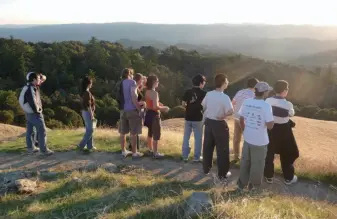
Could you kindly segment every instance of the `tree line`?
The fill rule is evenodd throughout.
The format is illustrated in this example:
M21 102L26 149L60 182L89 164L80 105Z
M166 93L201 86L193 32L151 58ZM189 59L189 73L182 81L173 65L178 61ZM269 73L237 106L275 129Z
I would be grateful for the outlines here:
M18 125L25 125L25 119L24 114L18 103L18 95L21 89L25 85L27 72L32 71L41 72L47 76L47 80L41 87L45 118L47 126L51 128L74 127L82 126L82 120L79 113L81 109L80 86L80 81L86 74L95 78L94 86L92 90L97 100L96 116L101 125L115 126L119 118L118 104L115 99L114 87L120 79L121 70L126 67L130 67L145 75L156 74L160 79L159 93L162 102L171 107L180 105L182 95L185 89L191 86L191 79L194 75L202 73L211 81L215 73L223 70L227 66L239 65L243 57L239 55L204 55L194 51L186 51L173 46L160 50L150 46L144 46L138 49L126 48L120 44L106 41L101 41L93 37L86 43L75 41L70 41L49 43L41 42L36 43L26 42L12 38L6 39L0 37L0 122ZM182 117L184 109L177 106L167 117ZM208 88L212 87L212 83L208 83Z

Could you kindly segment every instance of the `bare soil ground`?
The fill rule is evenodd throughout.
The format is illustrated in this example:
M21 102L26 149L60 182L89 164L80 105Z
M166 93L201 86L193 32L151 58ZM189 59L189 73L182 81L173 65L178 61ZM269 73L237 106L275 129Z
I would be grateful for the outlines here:
M11 140L16 138L24 134L26 130L25 129L25 128L0 123L0 142L5 141Z

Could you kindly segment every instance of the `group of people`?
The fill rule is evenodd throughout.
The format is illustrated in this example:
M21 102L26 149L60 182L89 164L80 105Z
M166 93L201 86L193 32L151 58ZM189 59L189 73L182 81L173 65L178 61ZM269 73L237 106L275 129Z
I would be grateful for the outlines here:
M225 74L217 74L214 79L215 90L207 92L203 90L207 80L201 73L192 79L193 87L185 92L182 98L182 105L186 107L184 135L182 147L182 157L184 161L188 161L191 149L189 143L191 133L194 132L194 157L193 162L202 162L205 175L209 173L212 167L214 150L216 148L218 172L219 179L225 182L231 174L230 169L229 128L226 120L234 114L234 136L233 145L235 161L240 160L240 175L238 181L238 186L241 190L246 187L255 188L260 186L264 175L267 183L273 183L274 169L274 155L279 153L285 182L288 186L297 181L293 164L299 156L299 151L292 130L295 124L290 118L294 113L293 105L285 99L289 89L289 84L284 80L277 81L273 90L267 83L261 82L254 78L248 79L247 88L239 91L232 100L223 92L230 84ZM161 135L161 113L170 111L168 107L159 102L159 95L156 89L159 84L158 76L152 75L146 77L130 68L122 70L121 79L117 86L116 95L120 110L119 128L122 157L140 158L144 154L139 152L139 136L142 132L143 125L148 128L147 139L148 153L156 159L165 156L157 150ZM22 89L19 99L20 105L26 114L27 124L26 140L28 153L40 152L45 155L50 155L54 153L46 147L46 128L44 120L39 86L46 80L45 76L38 73L30 72L27 76L27 85ZM89 77L85 77L82 81L82 115L86 130L82 140L76 147L80 150L95 150L93 135L95 124L95 99L90 90L94 81ZM130 145L128 149L125 136L130 133ZM240 144L242 134L244 140L240 159ZM272 90L275 95L270 95Z
M290 185L297 182L297 176L295 175L294 164L295 160L299 157L299 153L292 129L296 124L289 118L295 115L293 104L285 99L288 94L289 88L288 82L281 80L276 82L274 88L270 87L267 82L261 82L254 78L250 78L247 82L247 88L241 90L237 92L232 101L223 91L228 87L229 82L227 78L224 74L217 74L214 79L215 90L206 93L203 89L206 83L206 78L202 75L198 75L193 78L193 88L186 91L183 97L183 104L186 108L184 136L182 147L182 156L184 161L188 161L190 151L189 140L193 130L194 136L194 162L202 162L204 173L208 174L212 166L214 148L216 148L218 172L219 179L225 182L231 174L230 169L229 129L226 119L234 114L234 138L233 142L234 156L234 161L240 160L240 175L238 181L238 186L241 190L248 186L249 189L258 188L261 184L264 176L267 183L273 183L274 171L274 158L275 154L280 154L281 165L284 177L285 184ZM242 134L244 139L242 150L241 159L240 158L240 145ZM204 137L202 135L204 128Z

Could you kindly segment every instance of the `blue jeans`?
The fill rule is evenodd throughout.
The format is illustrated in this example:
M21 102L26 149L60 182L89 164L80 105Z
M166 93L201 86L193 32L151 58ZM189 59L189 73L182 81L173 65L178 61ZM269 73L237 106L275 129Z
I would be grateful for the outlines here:
M39 114L34 113L30 114L26 114L27 125L26 138L27 150L32 150L34 146L33 144L35 144L36 136L39 142L39 147L41 152L46 152L47 149L46 144L47 139L46 134L46 128L44 118L42 114ZM35 135L34 131L34 127L35 127L37 134L38 135Z
M85 124L85 128L86 130L82 140L79 145L79 146L82 150L87 144L87 149L92 149L93 147L93 122L91 118L90 112L88 111L82 111L82 116Z
M203 122L201 121L185 121L184 135L182 149L182 155L184 159L188 158L191 148L190 148L189 143L190 137L193 130L195 142L194 149L194 159L200 159L201 155L202 145L202 138Z

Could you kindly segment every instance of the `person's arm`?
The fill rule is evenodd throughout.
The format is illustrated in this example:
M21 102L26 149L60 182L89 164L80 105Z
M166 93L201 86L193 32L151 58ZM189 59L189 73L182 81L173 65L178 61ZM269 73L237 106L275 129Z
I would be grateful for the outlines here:
M40 113L40 111L37 106L36 95L33 87L29 85L27 94L26 99L29 105L35 114L36 113Z
M203 110L204 111L205 111L207 107L207 94L206 94L202 101L201 106L202 104Z
M135 81L133 85L132 83L131 90L131 95L133 104L136 106L137 110L140 110L141 108L139 104L138 99L137 86Z
M292 117L296 114L295 113L294 107L292 103L288 101L289 107L289 116Z
M83 95L83 105L85 109L87 109L90 114L91 121L93 118L93 110L91 106L91 104L90 95L88 91L85 91Z
M268 104L268 107L265 113L266 123L267 128L270 130L273 128L274 124L274 119L272 111L272 108L270 104Z
M188 97L188 91L185 91L185 92L182 99L182 106L185 107L187 106L187 103L188 99L187 101Z
M170 107L164 106L161 104L160 104L159 100L159 96L157 92L156 91L152 91L151 94L151 99L152 99L154 104L154 108L159 110L162 111L166 112L170 109L168 108Z
M217 118L217 119L221 120L225 120L228 116L232 115L234 111L233 110L233 106L231 102L229 97L226 95L223 102L223 106L225 110L223 111L225 111L224 115Z
M244 130L245 128L245 123L243 115L242 117L241 115L239 121L241 129Z

